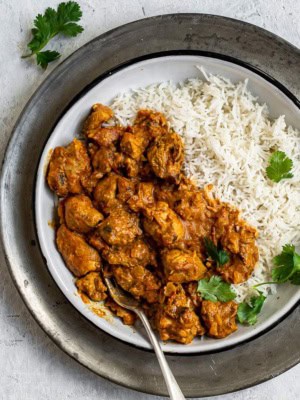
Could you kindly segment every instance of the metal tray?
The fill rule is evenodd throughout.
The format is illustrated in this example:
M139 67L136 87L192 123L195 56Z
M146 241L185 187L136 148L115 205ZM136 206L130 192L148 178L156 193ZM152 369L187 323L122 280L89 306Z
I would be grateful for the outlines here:
M178 14L153 17L128 24L101 35L78 50L54 70L31 98L17 122L5 156L1 184L1 206L2 240L8 267L15 284L25 303L36 320L54 342L65 352L92 371L114 382L136 390L159 395L168 394L155 357L152 352L142 350L124 343L106 334L82 317L66 300L52 279L45 264L38 244L34 222L33 207L36 168L45 142L59 118L65 111L93 82L113 69L136 58L168 51L198 51L202 53L231 57L255 67L277 81L295 97L300 99L300 86L297 78L300 74L300 51L282 39L258 27L235 20L211 15L193 14ZM209 396L231 392L257 384L278 375L299 362L300 358L300 308L296 307L293 311L269 331L249 342L234 348L213 354L182 356L176 355L168 356L168 360L186 396L191 397Z

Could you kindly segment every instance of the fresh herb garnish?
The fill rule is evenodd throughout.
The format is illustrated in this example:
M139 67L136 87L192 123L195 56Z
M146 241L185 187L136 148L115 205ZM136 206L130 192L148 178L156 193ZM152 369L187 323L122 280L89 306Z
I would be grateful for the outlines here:
M218 276L211 276L211 279L205 278L198 281L198 286L197 291L201 293L201 295L205 300L209 300L213 302L219 301L226 302L235 299L236 295L232 290L230 284L225 282Z
M239 322L243 324L254 325L257 321L257 317L259 313L260 313L266 298L264 295L260 294L259 296L251 298L249 303L244 302L239 304L237 314L237 318Z
M216 246L213 242L213 241L207 238L204 238L204 242L206 250L209 256L215 261L216 261L218 266L226 264L229 260L229 256L227 252L221 248Z
M55 51L41 51L53 37L59 34L62 34L69 37L74 37L83 31L83 27L75 23L80 20L82 13L79 4L73 1L60 3L56 11L52 8L47 8L44 15L40 14L37 15L34 21L34 27L32 30L33 38L27 45L31 52L31 53L22 57L24 58L36 55L37 64L46 69L49 63L59 58L60 54Z
M289 171L291 171L293 167L293 163L291 159L287 157L287 156L284 152L280 151L275 151L271 156L269 161L269 165L266 169L266 172L269 179L277 183L283 179L292 178L293 174Z
M289 282L296 285L300 285L300 255L295 252L295 245L286 244L283 248L282 253L273 258L273 262L277 267L272 269L272 276L273 282L266 282L253 286L258 287L262 285L269 284L275 284Z
M300 284L300 255L295 252L295 246L291 245L284 245L283 248L282 253L274 258L273 261L277 268L272 269L272 279L277 283L283 283L289 281L295 284Z

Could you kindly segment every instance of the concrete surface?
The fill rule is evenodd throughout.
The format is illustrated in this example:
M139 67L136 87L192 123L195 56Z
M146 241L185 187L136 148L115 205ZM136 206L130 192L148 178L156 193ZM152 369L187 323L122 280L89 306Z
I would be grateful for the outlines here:
M0 400L43 400L54 399L99 400L154 400L159 398L134 392L110 383L96 376L79 365L58 349L48 338L31 317L21 300L13 285L6 269L2 254L0 255ZM54 40L53 46L63 53L62 60L83 44L98 35L119 25L141 18L160 14L182 12L197 12L217 14L247 21L263 27L281 36L300 48L300 2L296 0L127 0L79 0L83 10L83 25L85 30L78 38L66 40ZM0 71L1 92L0 105L0 156L2 160L5 147L15 121L30 96L56 64L51 65L45 73L30 60L21 60L20 56L25 53L33 18L48 6L56 6L60 1L44 0L0 0L0 52L1 56ZM300 392L300 365L264 384L233 394L215 397L216 400L297 400Z

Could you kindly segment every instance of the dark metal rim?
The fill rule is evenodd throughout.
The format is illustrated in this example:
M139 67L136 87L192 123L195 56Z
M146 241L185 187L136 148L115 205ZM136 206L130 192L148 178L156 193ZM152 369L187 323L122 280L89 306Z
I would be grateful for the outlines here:
M5 156L2 165L3 167L1 175L1 190L4 186L4 172L8 163L8 154L12 151L17 134L17 130L19 123L31 106L37 96L44 88L55 76L60 74L62 67L68 65L71 59L75 58L82 49L88 47L91 43L96 41L100 38L105 38L122 28L133 26L138 23L151 20L153 21L172 16L172 14L148 18L130 23L114 29L99 36L86 44L72 54L57 67L52 72L44 82L40 86L31 97L18 118L7 146ZM10 263L9 256L6 250L6 244L3 240L3 231L6 229L1 221L1 242L8 268L13 281L25 304L37 322L51 339L67 354L87 368L94 372L90 367L86 365L69 352L68 346L61 343L54 338L48 328L39 319L31 305L27 300L22 290L18 285L16 278L15 278L13 265ZM218 21L228 21L241 27L246 26L254 29L258 29L263 32L265 36L280 43L285 46L289 46L292 51L300 54L299 49L280 37L262 28L259 28L252 24L241 21L235 19L207 14L187 14L175 14L173 16L179 18L198 17L210 19L214 19ZM273 372L273 376L267 376L259 380L252 384L241 387L237 387L235 391L247 388L268 380L275 376ZM297 364L297 362L293 362L280 370L277 375L281 374ZM106 374L102 374L103 377L115 383L121 384ZM135 388L129 385L122 383L123 386L134 390L141 391L141 389ZM153 394L158 394L157 392L148 390L148 393ZM3 206L3 198L1 195L1 209Z

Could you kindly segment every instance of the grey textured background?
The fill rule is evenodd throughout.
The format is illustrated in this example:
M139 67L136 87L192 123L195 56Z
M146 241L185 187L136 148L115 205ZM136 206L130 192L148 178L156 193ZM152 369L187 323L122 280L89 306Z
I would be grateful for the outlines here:
M58 349L37 325L24 306L9 277L2 254L0 255L0 399L11 400L53 399L104 400L153 400L158 398L137 393L114 385L96 376L79 365ZM98 35L119 25L141 18L160 14L182 12L197 12L217 14L239 19L261 26L279 35L300 48L300 2L296 0L109 0L99 0L79 1L83 10L83 23L85 30L77 39L54 41L53 47L61 49L64 58L86 42ZM0 0L0 52L1 56L0 71L1 92L0 103L0 156L2 160L5 147L15 121L30 96L51 70L53 65L45 72L36 67L31 60L21 60L20 55L25 52L26 44L30 36L29 29L36 14L43 11L49 5L55 6L60 1L44 0ZM284 374L264 384L234 394L215 397L215 399L234 400L293 400L299 398L300 388L300 365Z

